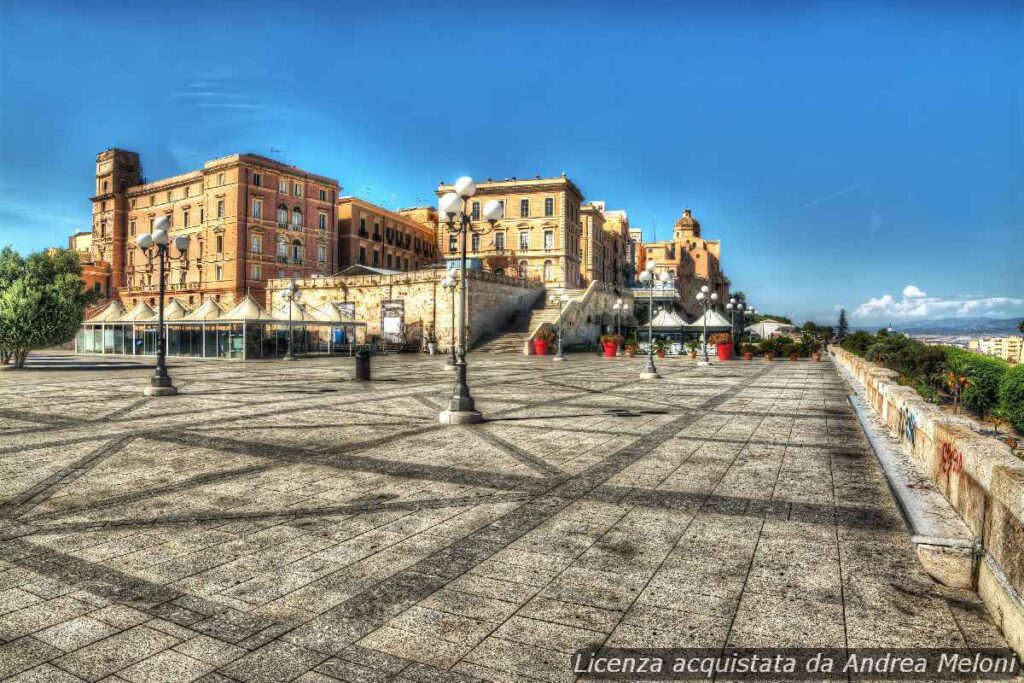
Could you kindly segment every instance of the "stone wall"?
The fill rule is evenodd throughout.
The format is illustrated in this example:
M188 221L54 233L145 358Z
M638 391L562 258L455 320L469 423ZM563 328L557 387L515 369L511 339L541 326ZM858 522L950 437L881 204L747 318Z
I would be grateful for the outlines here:
M424 338L432 331L441 349L448 349L451 337L453 308L451 294L440 285L446 271L439 269L416 271L391 275L338 276L297 280L296 284L302 293L302 302L326 310L332 302L353 304L356 322L366 323L366 335L371 339L380 335L384 302L401 302L404 312L404 338L407 343L425 343ZM529 309L543 290L543 285L491 273L467 271L467 313L470 347L481 335L504 329L510 316L520 310ZM289 280L273 280L268 283L268 300L273 301L275 307L285 307L281 295ZM454 314L457 322L459 295L456 291Z
M627 311L634 311L632 292L628 289L601 282L592 282L583 292L582 296L565 305L561 313L563 346L597 342L601 333L603 316L614 316L614 305L620 298L626 306ZM532 341L540 330L558 331L558 318L553 322L543 322L537 325L531 330L524 348L524 354L528 355L533 353Z
M1015 457L1007 446L997 439L977 433L979 425L968 417L949 414L922 399L915 390L897 383L897 374L840 348L833 348L835 358L864 385L870 406L885 422L891 434L905 445L919 471L930 478L981 542L985 555L976 563L976 588L1009 642L1019 655L1024 656L1024 525L1024 462Z

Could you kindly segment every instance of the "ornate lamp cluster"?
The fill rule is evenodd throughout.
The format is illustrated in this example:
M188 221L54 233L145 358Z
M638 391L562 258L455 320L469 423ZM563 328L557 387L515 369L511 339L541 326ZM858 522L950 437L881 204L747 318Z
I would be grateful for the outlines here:
M145 394L151 396L160 396L177 394L177 390L173 385L166 368L166 344L164 320L164 302L166 275L166 269L169 261L182 260L187 259L187 252L190 242L189 237L184 235L177 236L171 241L168 234L170 223L169 217L163 216L155 220L153 233L142 233L136 240L137 245L151 261L155 254L158 258L159 277L157 342L157 365L149 387L145 389ZM172 243L178 253L175 257L170 254L170 247Z
M638 279L641 287L649 290L648 355L646 367L640 374L640 379L661 379L654 364L653 341L653 320L654 316L653 301L653 291L659 282L663 288L673 281L672 275L664 270L659 276L655 277L656 263L652 260L647 262L644 270L639 274Z
M476 192L476 184L470 177L464 176L455 181L454 190L442 196L439 203L439 209L450 234L457 234L461 236L459 280L460 294L459 319L459 347L455 365L457 380L447 410L441 412L439 418L442 423L451 424L482 422L482 414L475 409L475 403L468 388L466 354L466 290L467 234L484 234L493 230L496 221L502 217L503 210L500 202L491 199L483 206L483 217L489 223L485 226L473 225L468 209L468 201Z
M706 365L710 363L707 351L707 316L708 310L712 308L719 298L717 292L710 292L708 285L703 285L695 297L697 301L701 306L703 310L702 322L703 321L702 343L704 359L702 363Z

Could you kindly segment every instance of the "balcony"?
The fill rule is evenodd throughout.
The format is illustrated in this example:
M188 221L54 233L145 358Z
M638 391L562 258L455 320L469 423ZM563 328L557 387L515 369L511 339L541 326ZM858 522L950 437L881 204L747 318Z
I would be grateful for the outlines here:
M369 233L365 230L361 229L358 232L358 236L365 239L369 237Z
M382 240L382 235L379 233L374 233L372 239L375 241L381 242Z

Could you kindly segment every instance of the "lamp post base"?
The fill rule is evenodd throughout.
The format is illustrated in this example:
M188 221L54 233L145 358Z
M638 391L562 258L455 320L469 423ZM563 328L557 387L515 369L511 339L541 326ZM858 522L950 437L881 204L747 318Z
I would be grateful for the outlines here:
M285 355L287 356L282 357L282 360L287 361L294 361L298 359L294 356L289 356Z
M699 367L710 366L711 362L707 360L698 360L697 362L697 366Z
M461 424L471 424L483 422L483 414L476 410L460 411L444 410L439 415L439 422L442 424L456 425Z
M177 394L178 392L176 387L169 385L167 386L150 386L145 388L144 393L145 396L168 396Z
M660 374L656 372L640 372L640 380L654 380L662 378Z
M556 362L564 361L566 360L564 356L560 355L556 355L551 359Z

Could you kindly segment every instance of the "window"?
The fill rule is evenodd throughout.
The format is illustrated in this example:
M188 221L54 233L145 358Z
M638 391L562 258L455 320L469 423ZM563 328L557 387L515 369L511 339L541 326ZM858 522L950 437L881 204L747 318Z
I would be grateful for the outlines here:
M218 185L224 185L225 183L225 174L223 173L219 173L218 176Z
M554 199L549 197L544 199L544 215L549 217L554 215Z
M102 185L102 189L105 194L108 190L108 181L104 180Z
M190 211L186 208L183 212L183 227L189 227L190 221Z
M288 190L288 186L289 184L287 179L282 177L283 178L279 178L279 192L287 194Z
M324 263L326 260L326 247L323 245L317 245L317 259L319 263Z
M132 220L129 225L130 229L130 234L135 236L136 232L136 221Z
M288 221L288 210L286 205L282 204L278 206L277 215L277 222L282 225L287 225Z
M190 186L185 185L184 190L184 197L186 197L186 198L190 196Z
M544 249L549 250L554 248L554 233L550 230L546 230L544 233Z
M407 257L405 257L404 260L404 270L407 271L409 270L409 261Z
M216 243L216 250L215 250L217 254L221 254L223 251L223 235L217 235L215 245Z
M218 264L215 268L215 280L219 281L223 279L223 267Z
M553 264L551 260L546 260L543 265L543 278L546 282L552 280L553 276Z
M277 243L277 256L283 258L287 258L287 245L284 239L279 239Z
M453 233L449 235L449 251L453 253L457 251L457 235Z
M261 236L257 235L252 235L251 246L252 253L257 254L262 253L262 241Z
M302 197L302 184L296 181L293 185L293 192L294 196L298 197Z
M379 267L380 263L380 252L376 250L374 250L373 255L373 266L375 267Z
M172 201L172 192L170 191L169 190L166 194L166 201L168 202Z
M217 218L223 218L225 209L225 203L223 199L217 199L216 214Z
M520 216L525 218L530 216L530 203L529 199L520 199Z
M253 199L253 211L252 213L253 217L258 219L262 218L262 200L258 199Z
M530 236L529 231L522 230L519 234L519 250L529 250L530 246Z
M360 219L360 225L359 232L360 236L365 237L367 233L366 230L366 220L364 217Z
M252 264L251 271L251 280L262 280L262 273L261 264Z
M326 230L327 224L327 214L320 212L318 217L319 219L319 230Z
M366 265L366 250L364 246L359 246L359 264Z
M479 252L480 248L480 237L479 233L473 233L471 240L472 245L471 248L473 252Z
M131 209L135 209L136 207L136 199L134 198L133 197L130 201L130 207Z
M151 195L150 198L150 207L154 206L156 203L156 195Z
M497 200L501 210L500 211L500 215L503 219L505 215L505 200L501 199L503 200Z
M149 230L151 234L154 230L155 223L155 219L152 217L150 217L149 222Z
M327 201L327 193L326 189L320 189L319 192L319 196L321 201Z
M389 269L393 268L392 267L392 256L389 252L386 256L386 267Z
M262 186L262 177L261 173L253 173L253 185L257 187Z
M301 228L303 224L302 221L302 214L300 209L297 207L293 209L292 218L292 225L297 228Z
M502 252L505 248L505 233L495 233L495 249Z
M473 201L472 204L471 215L473 220L480 220L480 201Z
M205 215L204 208L200 208L200 223L203 223L205 219Z
M303 248L301 242L297 240L292 242L291 251L291 258L296 262L301 262L303 254Z

